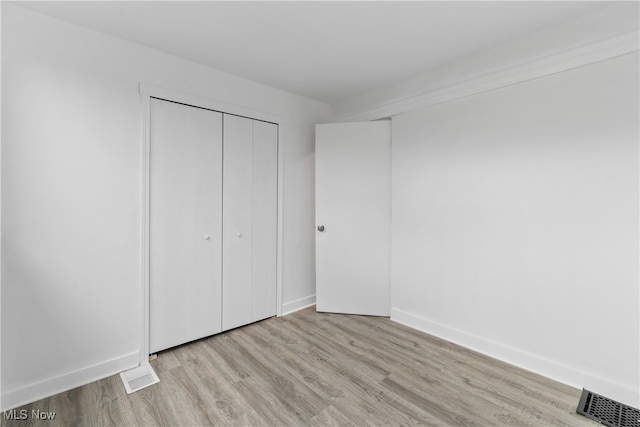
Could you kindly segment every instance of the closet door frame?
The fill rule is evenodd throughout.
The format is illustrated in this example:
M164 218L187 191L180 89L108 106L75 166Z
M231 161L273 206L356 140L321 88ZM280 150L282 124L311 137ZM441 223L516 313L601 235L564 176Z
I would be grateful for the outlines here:
M149 256L150 220L150 156L150 112L151 98L156 98L196 107L204 108L219 112L272 123L278 125L277 184L277 249L276 272L276 314L279 318L282 314L283 243L284 174L283 176L284 143L283 136L287 127L287 118L283 116L242 106L235 105L212 99L205 98L144 83L140 83L139 90L141 96L143 125L142 130L141 159L141 197L140 201L141 211L141 246L140 269L141 273L139 293L141 300L141 336L139 365L147 365L150 348L150 280L149 275L150 269Z

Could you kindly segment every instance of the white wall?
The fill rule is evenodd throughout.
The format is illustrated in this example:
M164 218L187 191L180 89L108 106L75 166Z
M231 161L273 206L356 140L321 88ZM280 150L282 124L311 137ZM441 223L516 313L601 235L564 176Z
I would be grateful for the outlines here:
M583 387L638 407L640 367L639 268L639 159L638 52L524 83L398 115L393 118L392 189L392 319L578 387Z
M284 303L290 308L312 299L315 292L314 247L313 155L315 123L326 121L331 112L328 106L26 10L3 1L2 6L2 333L2 403L6 408L96 379L137 364L140 345L141 281L141 138L142 125L141 98L137 88L141 82L287 117L284 140Z

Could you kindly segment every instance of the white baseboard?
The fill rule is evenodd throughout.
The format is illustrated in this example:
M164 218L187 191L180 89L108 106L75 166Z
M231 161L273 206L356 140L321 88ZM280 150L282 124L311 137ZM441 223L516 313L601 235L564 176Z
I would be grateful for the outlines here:
M283 315L291 314L292 313L314 305L315 305L316 301L316 296L315 294L300 299L289 302L283 304Z
M613 382L535 355L498 343L490 341L478 336L464 332L396 308L391 309L391 320L459 345L546 377L579 389L584 388L633 407L639 407L640 397L640 392L626 385Z
M119 357L55 377L33 383L13 390L3 391L2 396L2 410L8 410L90 383L110 376L138 365L140 361L140 356L138 351Z

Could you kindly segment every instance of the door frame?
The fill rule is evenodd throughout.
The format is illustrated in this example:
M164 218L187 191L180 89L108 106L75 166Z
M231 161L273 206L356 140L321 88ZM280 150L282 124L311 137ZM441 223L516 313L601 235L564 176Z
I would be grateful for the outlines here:
M140 83L139 88L142 104L142 114L141 175L140 202L141 246L140 267L141 275L140 280L139 295L141 299L141 324L140 365L148 364L150 345L150 303L149 299L150 291L149 264L150 212L150 126L150 110L151 98L157 98L192 106L263 121L278 124L277 158L277 232L276 289L276 313L278 317L282 316L283 250L284 226L283 228L284 190L284 136L288 121L286 117L272 113L201 97L145 83Z

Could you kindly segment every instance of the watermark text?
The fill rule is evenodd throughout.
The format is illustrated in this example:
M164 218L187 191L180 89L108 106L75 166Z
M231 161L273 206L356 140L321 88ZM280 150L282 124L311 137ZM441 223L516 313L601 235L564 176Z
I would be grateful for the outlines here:
M49 411L33 410L29 411L25 409L14 409L12 410L7 410L3 412L3 418L6 420L54 420L56 416L56 411Z

